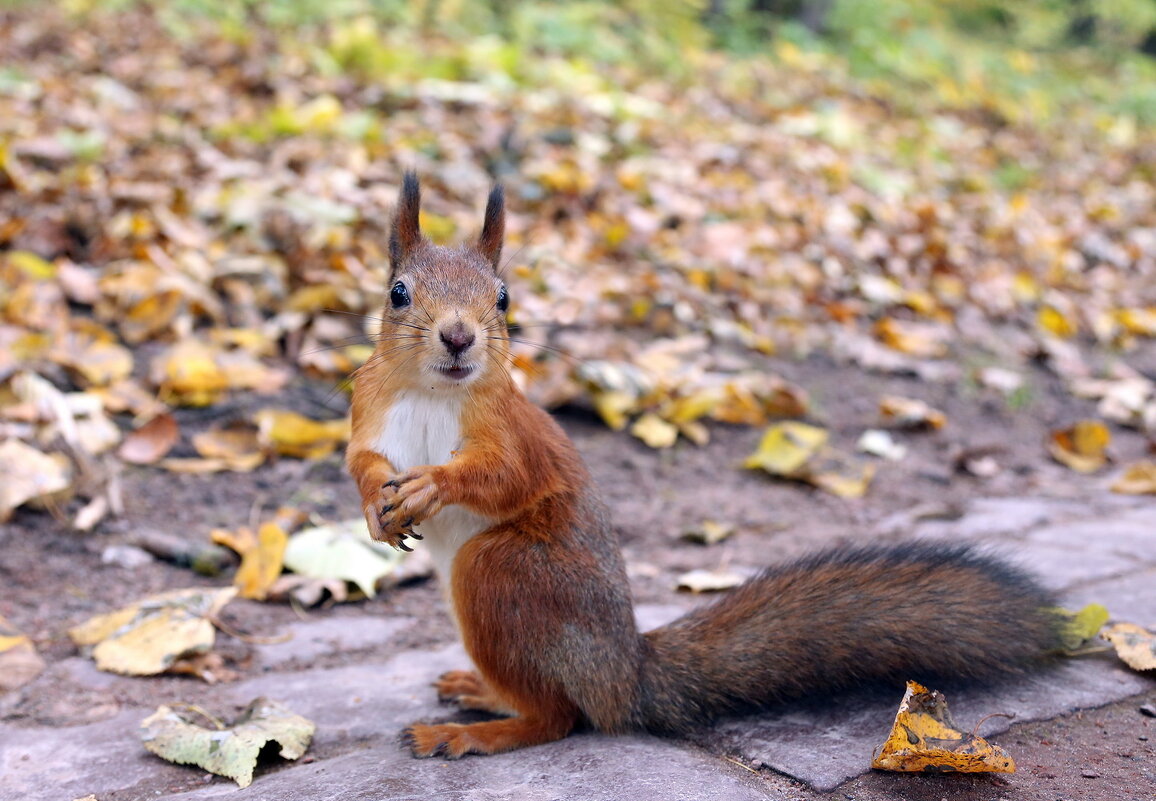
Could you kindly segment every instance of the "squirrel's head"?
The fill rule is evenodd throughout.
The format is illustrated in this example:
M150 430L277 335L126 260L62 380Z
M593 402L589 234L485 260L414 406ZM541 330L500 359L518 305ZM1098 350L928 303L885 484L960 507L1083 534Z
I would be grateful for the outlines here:
M509 300L506 287L499 274L499 261L504 239L504 194L500 184L489 193L482 231L476 243L458 248L435 246L423 237L419 226L420 186L415 173L405 174L389 242L391 268L388 293L384 304L379 355L399 367L395 374L398 380L417 383L429 388L464 387L505 372L509 350L506 317Z

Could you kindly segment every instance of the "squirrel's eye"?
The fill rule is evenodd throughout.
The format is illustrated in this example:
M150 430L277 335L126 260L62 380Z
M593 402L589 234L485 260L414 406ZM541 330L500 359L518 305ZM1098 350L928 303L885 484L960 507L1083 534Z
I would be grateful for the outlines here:
M497 307L499 311L506 312L509 306L509 298L507 290L504 285L499 291L497 302Z
M404 283L399 281L393 285L390 294L390 300L393 308L401 308L410 305L411 301L408 290Z

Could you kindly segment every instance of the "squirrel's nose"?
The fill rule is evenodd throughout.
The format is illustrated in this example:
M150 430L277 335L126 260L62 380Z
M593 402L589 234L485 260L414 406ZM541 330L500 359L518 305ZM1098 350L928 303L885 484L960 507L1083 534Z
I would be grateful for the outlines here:
M442 328L439 333L442 342L449 353L456 357L460 355L473 345L476 336L459 320L447 328Z

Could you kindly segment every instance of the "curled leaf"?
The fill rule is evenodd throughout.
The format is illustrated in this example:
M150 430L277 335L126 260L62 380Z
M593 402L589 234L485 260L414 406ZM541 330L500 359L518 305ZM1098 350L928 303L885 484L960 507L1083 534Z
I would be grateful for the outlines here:
M251 784L258 756L267 743L274 742L279 746L279 755L286 759L297 760L308 749L316 725L275 701L261 697L254 699L231 726L226 727L214 718L201 714L215 725L211 729L193 722L193 710L162 706L141 722L140 733L145 748L164 759L179 764L195 765L215 774L233 779L243 789Z
M1112 437L1106 425L1097 420L1081 420L1070 428L1053 431L1048 446L1049 453L1057 461L1078 472L1091 473L1103 467L1107 462L1106 448Z
M908 681L905 695L900 705L891 731L880 752L872 761L872 768L892 771L937 773L950 772L983 773L1014 773L1015 761L1001 748L977 736L959 730L949 712L946 700L942 693L931 690L913 681Z
M1140 626L1129 623L1118 623L1104 629L1101 635L1112 644L1120 658L1133 669L1140 671L1149 671L1156 670L1156 635Z

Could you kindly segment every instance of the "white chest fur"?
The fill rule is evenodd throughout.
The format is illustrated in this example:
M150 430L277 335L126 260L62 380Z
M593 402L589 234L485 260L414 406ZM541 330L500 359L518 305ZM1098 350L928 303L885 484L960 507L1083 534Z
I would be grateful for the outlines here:
M461 398L437 393L402 393L389 408L374 450L384 455L400 473L417 466L446 464L461 445ZM416 527L431 555L436 570L447 594L451 584L452 563L460 546L489 525L487 519L459 506L449 506Z

